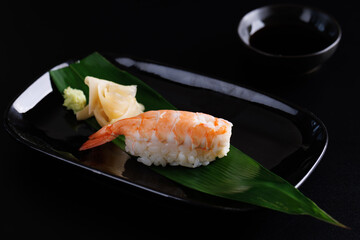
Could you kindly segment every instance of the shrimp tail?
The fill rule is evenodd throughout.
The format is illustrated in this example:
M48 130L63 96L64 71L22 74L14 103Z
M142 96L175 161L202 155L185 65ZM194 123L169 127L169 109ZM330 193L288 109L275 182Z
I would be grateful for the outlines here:
M112 125L108 125L106 126L105 126L95 133L90 136L89 135L89 140L84 143L80 148L79 150L81 151L96 147L102 145L115 139L118 135L113 133L112 129Z
M121 119L112 124L109 124L103 127L99 130L93 134L89 136L89 139L81 146L79 150L81 151L96 147L104 144L113 140L120 135L126 135L126 133L130 125L131 130L131 126L135 124L135 125L139 123L140 119L135 117L133 118Z

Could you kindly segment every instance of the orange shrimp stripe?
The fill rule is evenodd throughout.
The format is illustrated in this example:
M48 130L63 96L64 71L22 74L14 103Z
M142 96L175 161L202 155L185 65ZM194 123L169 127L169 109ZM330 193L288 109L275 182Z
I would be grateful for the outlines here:
M123 135L134 138L136 141L136 136L140 137L143 141L151 141L154 133L158 140L162 142L170 141L169 134L173 133L177 145L181 145L185 142L187 137L191 139L192 146L196 149L208 150L213 148L213 141L216 136L226 133L229 123L225 120L216 118L204 113L195 113L186 111L166 110L159 110L157 111L149 111L138 115L134 117L120 120L112 124L106 125L97 132L91 135L88 141L84 143L80 150L83 150L101 145L112 140L119 135ZM197 123L199 115L208 121L213 120L214 127L217 128L216 130L212 127L202 122Z

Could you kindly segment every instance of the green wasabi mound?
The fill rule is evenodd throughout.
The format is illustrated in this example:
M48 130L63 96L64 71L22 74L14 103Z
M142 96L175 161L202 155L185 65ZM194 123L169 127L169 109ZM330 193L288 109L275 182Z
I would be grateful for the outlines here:
M86 105L86 98L83 92L83 91L76 89L70 88L72 87L68 87L64 90L63 94L64 100L63 107L64 105L67 109L68 110L73 110L74 112L75 113L83 109Z

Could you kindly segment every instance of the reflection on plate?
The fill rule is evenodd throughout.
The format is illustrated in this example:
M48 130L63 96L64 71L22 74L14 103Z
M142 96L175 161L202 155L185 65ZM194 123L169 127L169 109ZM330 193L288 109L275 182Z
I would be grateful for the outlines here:
M229 120L234 124L231 144L240 149L269 169L294 185L298 188L316 166L326 149L328 138L326 129L322 122L311 113L285 102L255 91L217 79L211 78L183 70L154 63L136 60L124 57L110 59L121 68L138 77L157 91L179 109L206 113ZM5 114L5 126L9 133L21 142L37 150L59 159L94 172L119 181L124 184L159 195L189 203L223 209L244 210L251 208L249 205L208 195L189 189L153 172L150 168L138 162L113 144L107 144L89 151L79 152L78 148L94 130L84 123L76 121L72 112L66 110L61 104L63 100L58 91L54 91L47 72L21 94L9 107Z

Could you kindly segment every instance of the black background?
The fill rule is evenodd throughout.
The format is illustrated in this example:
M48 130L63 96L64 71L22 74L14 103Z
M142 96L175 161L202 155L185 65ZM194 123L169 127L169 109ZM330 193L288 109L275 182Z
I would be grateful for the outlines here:
M170 201L148 194L142 195L117 183L86 172L35 151L17 142L1 128L0 195L0 233L13 238L22 236L58 239L77 237L84 239L117 239L138 235L167 237L216 236L249 239L358 239L360 232L360 189L359 185L360 175L360 127L358 75L360 50L359 17L356 6L349 0L337 1L289 1L319 8L333 15L342 26L343 36L337 52L321 69L311 75L287 78L285 82L279 82L277 75L265 75L246 68L246 60L237 33L237 25L243 15L254 8L281 1L142 1L53 2L29 2L6 1L1 8L1 112L3 113L12 100L31 83L50 68L68 59L78 59L95 51L128 54L177 66L262 90L306 108L317 115L327 126L330 138L328 149L320 164L300 189L304 193L335 218L353 229L347 230L332 226L306 216L292 216L268 210L241 213L206 209Z

